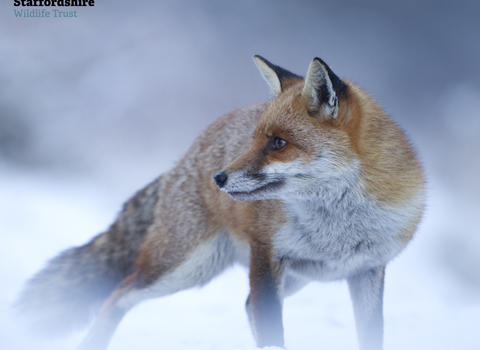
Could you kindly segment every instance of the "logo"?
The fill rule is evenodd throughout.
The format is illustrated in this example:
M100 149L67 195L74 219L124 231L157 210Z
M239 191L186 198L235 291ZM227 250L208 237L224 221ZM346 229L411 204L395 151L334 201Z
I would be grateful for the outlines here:
M77 10L67 11L73 7L93 7L95 4L95 0L14 0L14 7L27 7L22 9L14 9L15 18L16 17L77 17ZM37 7L46 7L49 9L41 8ZM53 7L59 7L57 8L52 8Z

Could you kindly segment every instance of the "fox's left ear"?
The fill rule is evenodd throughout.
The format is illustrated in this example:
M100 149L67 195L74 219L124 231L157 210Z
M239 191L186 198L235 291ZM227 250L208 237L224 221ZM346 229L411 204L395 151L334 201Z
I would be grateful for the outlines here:
M294 83L303 78L280 67L273 64L257 54L254 58L255 63L270 87L273 95L278 95Z
M311 63L308 70L303 91L303 96L305 97L307 104L307 108L312 114L316 114L321 111L322 111L324 115L335 119L338 115L338 111L339 97L345 93L346 89L346 85L330 68L324 61L319 58L315 58Z

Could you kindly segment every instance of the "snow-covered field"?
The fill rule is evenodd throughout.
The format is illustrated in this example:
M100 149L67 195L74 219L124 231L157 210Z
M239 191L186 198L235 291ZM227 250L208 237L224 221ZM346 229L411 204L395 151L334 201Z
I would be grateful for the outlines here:
M111 201L109 191L95 183L72 179L55 180L43 175L33 176L12 171L0 171L0 229L2 236L0 267L2 286L0 293L0 340L2 349L35 350L75 349L85 333L79 333L65 339L54 341L34 338L16 326L8 308L22 284L50 258L69 246L81 244L108 225L119 205ZM429 199L436 204L430 207L416 238L404 253L388 266L385 293L385 349L393 350L414 349L451 349L474 350L479 348L478 328L480 317L479 295L465 288L445 270L438 252L439 241L451 222L448 212L452 203L448 193L437 192ZM185 291L169 297L145 302L129 313L123 321L113 339L109 350L160 348L186 350L221 349L230 350L250 350L255 348L243 307L248 291L247 271L240 267L234 267L203 288ZM285 301L284 314L287 347L291 350L305 350L314 348L337 349L356 349L356 343L353 316L346 283L313 283ZM476 213L464 213L468 217Z
M171 168L204 127L226 112L267 98L267 89L250 58L256 53L298 74L305 74L310 60L319 55L341 76L353 79L374 96L406 131L418 149L428 177L428 208L413 243L387 267L385 295L385 350L480 350L480 120L480 47L478 43L480 3L467 0L452 2L431 0L383 2L373 0L349 1L199 1L165 2L159 1L101 0L92 8L80 9L76 19L14 18L12 1L0 3L0 350L74 350L86 332L55 341L38 339L17 326L9 309L22 285L50 259L64 249L82 244L109 226L127 198L159 174ZM131 311L122 322L108 349L255 350L243 306L248 293L247 272L235 266L202 289L185 291L166 298L148 301ZM284 319L288 350L318 349L357 349L352 310L345 282L323 284L312 283L284 302Z

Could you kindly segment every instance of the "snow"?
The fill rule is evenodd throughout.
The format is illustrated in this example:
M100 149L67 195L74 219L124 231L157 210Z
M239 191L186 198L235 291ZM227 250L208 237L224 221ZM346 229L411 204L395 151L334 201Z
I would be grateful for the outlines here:
M60 340L41 340L31 337L14 323L9 308L22 284L50 258L69 246L80 244L107 226L115 214L115 204L109 199L110 189L102 187L94 182L72 178L54 181L49 176L26 174L11 169L0 173L0 228L3 243L0 247L0 272L3 283L0 292L0 335L5 349L38 350L75 349L85 333L81 332ZM392 262L387 269L385 293L385 349L423 349L434 348L439 350L457 348L468 350L478 349L478 322L480 318L480 306L478 294L462 286L439 262L439 239L451 223L445 212L451 207L451 198L440 192L434 195L435 206L430 208L415 239L402 255ZM110 350L135 349L149 349L155 346L171 349L188 350L219 349L250 350L255 348L244 310L244 302L249 290L246 271L240 267L234 267L203 288L185 291L172 296L145 302L130 312L122 322L111 343ZM284 316L286 344L289 350L311 349L313 345L329 349L356 349L355 328L347 287L344 282L320 284L314 282L284 302Z

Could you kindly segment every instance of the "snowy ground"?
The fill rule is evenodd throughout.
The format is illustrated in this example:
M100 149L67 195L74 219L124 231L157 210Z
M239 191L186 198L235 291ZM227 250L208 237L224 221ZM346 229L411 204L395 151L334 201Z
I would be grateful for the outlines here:
M9 315L9 306L25 280L39 269L46 260L69 246L80 244L107 226L115 214L116 206L109 198L111 189L77 179L52 180L49 176L41 175L34 176L11 170L0 172L0 231L2 235L0 270L2 285L0 292L0 341L2 349L23 350L60 350L75 349L85 333L80 333L59 341L50 341L31 338L16 327ZM452 349L475 350L479 348L478 328L480 317L479 296L463 287L445 271L439 260L437 242L449 223L445 212L452 205L447 193L434 193L435 206L431 207L414 241L403 254L388 266L385 293L385 350L416 349ZM248 291L248 283L245 270L235 266L204 288L186 291L166 298L145 302L128 314L119 328L110 346L109 350L134 349L150 349L155 346L166 349L192 350L215 349L250 350L255 348L243 308ZM345 282L324 284L313 283L285 301L284 314L287 347L291 350L305 350L314 348L337 349L355 349L356 345L353 316Z

